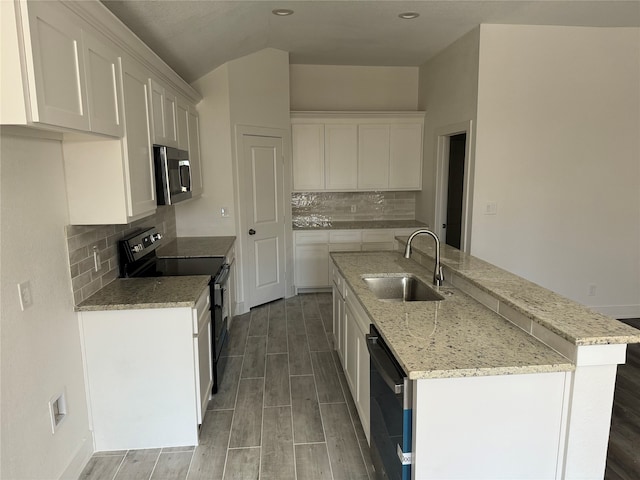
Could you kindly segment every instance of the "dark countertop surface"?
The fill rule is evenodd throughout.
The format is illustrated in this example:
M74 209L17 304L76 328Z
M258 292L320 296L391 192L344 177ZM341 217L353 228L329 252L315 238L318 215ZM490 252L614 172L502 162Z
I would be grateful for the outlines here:
M373 220L333 221L323 221L319 223L303 222L294 220L293 225L293 230L331 230L354 229L392 229L415 228L424 228L428 226L424 223L416 220Z
M222 257L226 256L236 240L236 236L217 236L213 237L179 237L165 245L158 248L156 252L159 258L183 258L206 257Z

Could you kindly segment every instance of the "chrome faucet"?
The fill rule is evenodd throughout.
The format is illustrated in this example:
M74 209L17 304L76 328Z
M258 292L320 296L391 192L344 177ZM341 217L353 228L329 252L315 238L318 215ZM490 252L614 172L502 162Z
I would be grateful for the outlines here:
M411 254L411 244L413 239L420 234L427 234L433 237L435 244L435 265L433 277L433 284L437 286L442 286L444 279L443 271L440 262L440 242L438 236L433 232L427 229L419 229L412 233L407 240L404 256L405 258L409 259Z

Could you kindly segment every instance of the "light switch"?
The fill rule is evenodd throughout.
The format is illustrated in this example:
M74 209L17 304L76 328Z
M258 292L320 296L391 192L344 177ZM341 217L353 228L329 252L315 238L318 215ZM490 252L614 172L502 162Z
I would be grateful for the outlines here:
M485 204L484 214L487 215L496 215L497 213L497 202L493 201L490 201Z

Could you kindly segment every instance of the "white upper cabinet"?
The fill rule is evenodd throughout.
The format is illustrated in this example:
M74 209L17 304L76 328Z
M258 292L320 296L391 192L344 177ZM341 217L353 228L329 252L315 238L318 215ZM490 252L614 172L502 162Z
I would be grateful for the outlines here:
M33 122L42 123L85 131L90 131L90 120L88 114L84 57L82 50L82 28L67 15L59 4L52 2L20 2L24 33L26 71L29 86L28 90L31 104L31 118Z
M385 189L388 187L389 173L389 125L361 125L358 126L359 131L358 172L358 189Z
M292 124L293 173L293 190L300 191L313 191L324 190L325 186L325 169L324 150L325 146L324 135L324 124Z
M119 80L124 99L124 121L126 128L124 139L116 139L81 137L63 142L67 196L71 224L125 224L154 213L156 209L155 182L150 132L148 72L130 59L124 56L121 60L121 76Z
M147 80L145 71L133 62L123 59L122 64L122 81L125 103L126 137L123 143L124 150L126 183L128 187L129 198L127 207L130 217L136 217L155 210L156 206L153 154L149 137L150 127Z
M391 125L390 129L389 170L389 188L396 190L421 190L422 182L423 123L406 124Z
M154 79L150 78L149 83L150 101L152 124L152 144L165 145L178 148L178 143L176 125L177 108L175 95Z
M122 137L124 133L124 127L122 119L123 108L121 86L119 80L121 74L119 60L120 56L114 49L87 32L83 30L84 58L87 86L87 94L91 131L117 137Z
M177 148L184 150L189 150L188 125L188 117L189 105L180 99L178 99L176 105L176 126L177 144Z
M422 151L424 112L292 112L293 173L293 191L421 190L422 186Z
M325 190L349 190L357 188L357 168L358 136L357 125L351 124L326 124L324 129L325 133L325 146L324 150L325 156L324 160L325 166Z
M199 118L195 108L189 107L187 114L187 129L189 158L191 166L192 199L202 194L203 187L203 183L201 165L201 156L199 130Z

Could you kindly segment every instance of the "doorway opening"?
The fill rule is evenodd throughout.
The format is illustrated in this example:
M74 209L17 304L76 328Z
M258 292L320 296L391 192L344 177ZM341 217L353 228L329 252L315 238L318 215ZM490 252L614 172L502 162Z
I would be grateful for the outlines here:
M471 121L465 123L448 126L437 130L437 177L435 211L435 225L434 230L442 241L448 245L466 252L470 252L471 212L473 165L471 151Z

